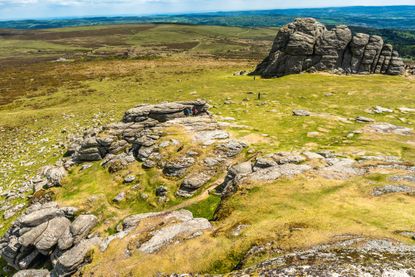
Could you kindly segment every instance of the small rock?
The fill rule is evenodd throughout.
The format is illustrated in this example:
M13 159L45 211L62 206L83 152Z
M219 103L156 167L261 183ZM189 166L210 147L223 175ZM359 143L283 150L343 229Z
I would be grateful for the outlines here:
M361 116L357 116L359 117L356 117L356 121L360 123L371 123L376 121L374 120L373 119Z
M321 136L321 133L319 132L308 132L307 135L307 137L312 138L316 138Z
M380 106L376 106L371 110L375 113L378 114L389 113L393 113L393 110L391 109L385 108Z
M399 111L403 113L415 113L415 108L412 108L402 107L398 109L400 110Z
M126 195L126 193L124 192L120 192L112 201L116 203L120 203L121 202L125 199Z
M299 116L306 117L311 115L311 113L309 111L305 110L294 110L293 113L294 116Z
M92 167L92 164L88 163L82 165L80 170L83 171Z
M135 181L136 180L136 176L132 175L129 175L125 177L123 182L126 184L129 184Z
M160 187L156 188L156 196L160 197L164 197L167 196L168 190L168 188L164 186L158 186Z

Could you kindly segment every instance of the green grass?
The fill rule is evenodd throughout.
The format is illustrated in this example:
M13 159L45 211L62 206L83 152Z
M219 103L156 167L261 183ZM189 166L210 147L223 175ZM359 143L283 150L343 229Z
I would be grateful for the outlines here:
M24 70L3 70L9 82L2 83L1 97L13 96L14 101L0 106L0 163L7 165L0 169L0 186L6 189L17 186L44 165L52 164L61 157L65 150L62 145L73 134L82 135L85 128L119 121L126 110L140 103L153 103L201 98L208 100L214 116L234 117L233 123L241 125L228 128L235 137L249 142L253 148L265 154L285 150L313 150L330 149L347 156L372 155L395 155L412 162L415 158L415 136L377 135L363 134L348 138L348 134L365 126L352 120L357 116L369 116L380 122L386 122L413 128L415 121L415 114L394 113L377 115L367 114L367 110L377 105L395 109L403 106L415 108L415 80L410 78L383 76L337 76L325 74L304 74L272 79L232 76L235 71L252 69L256 62L232 59L237 51L247 56L260 45L243 51L245 43L261 40L275 30L265 29L258 32L237 28L176 26L161 25L134 35L129 42L139 47L148 44L168 44L178 37L183 42L197 40L202 43L194 49L158 59L81 61L67 64L40 64L29 66ZM160 254L144 258L136 256L114 263L114 257L124 257L122 247L99 257L100 266L89 270L104 274L110 270L140 276L148 276L161 270L165 272L225 272L232 269L251 245L274 240L284 249L306 247L330 240L335 235L349 233L398 238L393 232L412 228L415 214L413 197L397 195L377 199L369 196L373 187L387 183L387 176L381 172L366 176L344 181L331 181L312 176L280 181L270 184L251 184L224 203L214 224L214 232L172 247ZM100 217L99 232L111 233L122 218L130 214L161 210L183 203L184 199L173 196L181 180L164 178L158 170L143 170L138 164L116 174L111 174L95 162L91 168L81 172L77 166L64 182L63 187L54 189L58 201L64 205L75 205ZM219 201L217 196L211 196L188 207L197 217L212 218ZM169 187L171 201L164 205L158 203L153 191L161 184ZM121 182L127 173L136 174L142 188L135 190ZM230 232L240 223L249 225L240 237L231 237ZM293 109L307 109L314 114L309 117L292 117ZM126 201L115 205L111 200L121 191L128 192ZM169 136L179 136L187 148L191 146L178 130L172 130ZM292 224L303 226L301 232L289 233ZM196 52L214 54L214 58L199 56ZM309 137L308 132L320 132L319 137ZM3 233L14 218L4 222ZM43 45L32 45L33 49L50 47ZM143 192L150 196L145 202L141 196ZM228 98L234 103L228 105L224 103ZM257 93L261 93L261 100L257 100ZM35 162L28 167L25 162Z
M200 217L205 218L209 220L213 220L214 216L214 214L220 202L221 197L213 195L211 195L206 199L201 201L190 206L186 207L186 209L192 212L194 217Z
M52 52L60 52L62 55L66 52L80 51L84 50L83 48L74 46L62 45L55 43L48 42L37 40L16 40L0 39L0 58L10 57L17 56L30 56L38 54L41 55L46 55Z

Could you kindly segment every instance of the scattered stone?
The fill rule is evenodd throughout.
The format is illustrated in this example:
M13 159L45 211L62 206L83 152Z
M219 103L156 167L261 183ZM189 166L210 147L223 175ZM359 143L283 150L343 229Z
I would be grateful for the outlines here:
M226 142L221 144L216 147L217 149L218 154L223 155L229 158L234 157L241 153L247 146L245 143L238 141L234 140L230 140Z
M126 197L126 193L124 192L120 192L120 193L116 195L116 196L112 201L116 203L119 203L123 201Z
M305 161L306 160L301 154L293 152L279 152L273 155L272 154L272 158L279 164L296 163L298 163L297 164Z
M304 110L294 110L293 113L294 116L306 117L311 115L312 114L308 111Z
M155 191L156 196L161 197L166 197L168 192L168 188L164 186L160 186L156 188L156 193Z
M19 204L7 209L2 217L6 220L10 219L12 217L18 213L19 211L23 209L25 205L23 204Z
M307 152L303 152L302 155L303 155L307 158L305 159L312 160L321 160L325 158L321 155L317 153L306 151Z
M367 131L383 134L389 134L406 135L410 135L413 133L413 129L394 125L389 123L376 123L378 124L373 124L368 127Z
M415 192L415 188L403 185L385 185L387 186L378 187L374 188L372 194L374 196L381 196L386 194L397 193L403 193L412 194Z
M357 116L359 117L356 117L356 121L360 123L371 123L376 121L373 119L361 116Z
M183 157L175 161L169 162L168 161L164 167L163 172L166 176L175 177L181 177L185 174L187 169L192 166L195 162L195 159L191 157Z
M55 167L47 166L41 169L41 175L46 178L48 182L47 185L47 186L51 187L55 186L59 186L61 185L61 181L67 174L67 173L64 167Z
M185 197L188 197L194 194L198 189L204 185L212 178L211 174L209 174L206 172L203 172L199 173L195 173L185 178L181 185L179 191L178 189L177 195Z
M92 164L87 163L82 165L80 170L83 171L88 169L92 167Z
M397 231L396 233L404 237L411 238L411 239L415 240L415 232L411 231Z
M378 161L392 163L396 163L400 162L400 158L395 156L362 156L358 159L361 161Z
M389 179L392 181L398 182L401 181L409 182L411 183L415 183L415 175L413 176L403 175L405 176L393 176Z
M245 224L240 224L234 228L231 233L232 236L235 237L239 237L246 228L250 226L251 225Z
M132 183L136 180L136 176L132 175L129 175L125 177L123 182L126 184L128 184Z
M331 179L346 179L353 176L363 175L366 170L355 167L355 160L350 159L346 158L326 158L327 166L319 170L320 175L326 178Z
M317 131L313 132L309 132L307 133L307 137L312 138L314 138L321 137L321 133L320 132L316 132Z
M393 110L391 109L385 108L380 106L376 106L371 110L375 113L378 114L389 113L393 113Z
M415 113L415 108L412 108L402 107L398 109L401 113Z

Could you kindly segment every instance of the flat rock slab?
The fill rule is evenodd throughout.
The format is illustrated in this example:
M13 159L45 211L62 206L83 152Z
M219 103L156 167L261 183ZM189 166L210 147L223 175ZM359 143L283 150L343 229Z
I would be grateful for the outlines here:
M40 269L32 269L28 270L23 270L19 271L12 276L14 277L49 277L50 275L49 271L48 270Z
M158 251L165 246L171 243L176 239L183 238L185 239L191 237L200 232L212 227L208 220L203 218L198 218L196 219L191 219L191 220L165 227L155 232L150 240L142 244L139 248L139 250L145 253L150 254L154 253Z
M414 129L400 126L398 126L388 123L376 123L378 124L373 124L369 126L365 129L367 132L372 132L382 134L388 134L405 135L409 135L413 134L413 130Z
M413 187L402 185L385 185L387 186L378 187L373 189L372 195L375 196L380 196L388 194L397 193L406 193L411 194L415 193L415 188Z

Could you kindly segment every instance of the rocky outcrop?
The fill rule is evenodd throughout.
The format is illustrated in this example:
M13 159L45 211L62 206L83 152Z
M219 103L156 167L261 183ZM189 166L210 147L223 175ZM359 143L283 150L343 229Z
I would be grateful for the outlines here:
M112 156L110 159L130 149L135 146L136 153L146 158L152 153L152 147L160 135L156 130L151 129L157 126L164 122L178 118L183 118L189 115L206 115L208 112L208 106L205 101L197 100L196 101L178 102L173 102L154 105L140 105L126 112L122 122L111 124L102 128L92 129L85 133L83 140L80 144L76 144L67 152L73 153L74 160L78 162L93 161L101 160L110 155ZM137 149L143 147L141 150Z
M25 270L34 266L40 266L50 263L53 265L52 276L69 276L79 268L84 261L85 256L92 246L98 244L99 238L90 239L86 239L92 229L97 223L97 218L92 215L81 215L75 218L76 208L68 207L60 208L55 202L51 202L44 204L35 204L29 207L25 214L15 221L5 235L0 241L0 253L2 258L11 266L18 270ZM46 276L45 270L34 271L29 270L20 272L16 276Z
M234 165L230 167L223 183L216 188L216 192L226 197L230 196L237 191L239 186L245 182L271 182L279 179L283 177L292 177L306 172L312 170L311 165L303 164L306 160L306 156L295 152L278 152L278 153L267 155L263 157L257 157L254 162L249 161Z
M394 50L392 45L385 43L383 39L379 36L360 33L353 35L351 30L346 26L337 26L329 31L323 24L312 18L300 18L280 29L275 39L269 55L262 63L258 65L252 75L260 75L263 77L277 77L304 72L325 71L339 73L362 74L378 74L399 75L405 73L405 66L397 51Z
M276 256L275 258L269 259L253 266L229 274L233 277L252 276L413 276L415 268L413 262L415 258L415 247L395 241L384 239L374 240L358 237L347 237L340 241L329 244L321 245L308 249L284 253L268 253L276 250L269 250L265 247L255 246L245 259L254 259L256 255L262 255L267 254Z
M247 147L246 143L232 139L229 133L223 129L221 124L209 116L207 103L201 100L194 101L165 103L156 105L141 105L129 110L124 114L123 121L98 128L91 129L85 133L83 139L73 143L71 147L72 151L70 165L95 160L101 160L103 166L108 168L111 173L119 171L125 168L130 164L139 161L145 169L154 168L160 169L164 176L173 179L183 179L175 194L182 197L190 197L222 171ZM166 129L171 127L185 131L196 146L195 150L210 147L214 156L202 160L199 156L199 152L195 151L182 152L183 147L182 142L175 139L165 140ZM178 149L175 156L163 154L163 150L169 147ZM118 203L124 200L126 194L122 192L112 201ZM156 191L159 202L166 202L167 193L159 196ZM197 167L197 173L192 169Z

